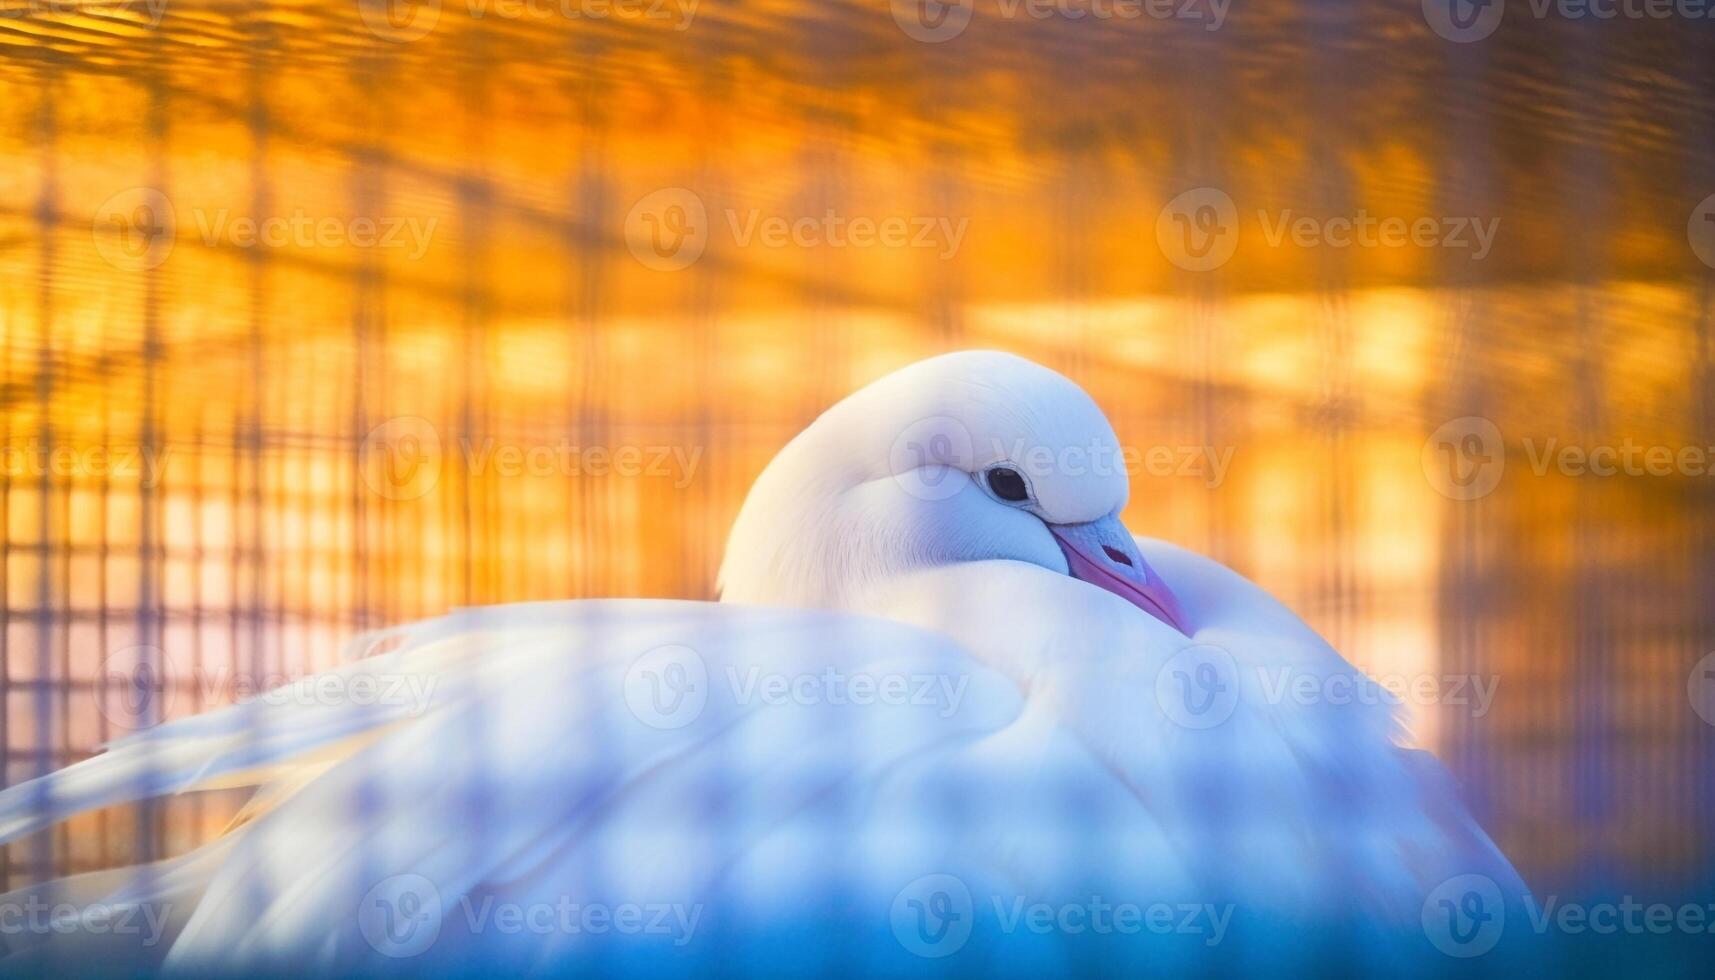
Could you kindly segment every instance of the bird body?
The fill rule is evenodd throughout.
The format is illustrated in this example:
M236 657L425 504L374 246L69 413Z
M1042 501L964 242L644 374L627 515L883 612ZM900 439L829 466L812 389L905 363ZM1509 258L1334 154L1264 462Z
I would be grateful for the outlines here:
M736 521L721 575L722 601L589 600L466 609L359 640L344 666L273 696L143 731L62 772L0 792L0 840L14 839L87 809L212 786L258 786L241 824L205 847L155 865L45 883L0 899L154 906L162 923L158 938L26 935L0 963L104 962L181 972L576 973L984 972L1041 975L1109 967L1306 966L1332 941L1391 965L1432 951L1423 931L1444 883L1475 875L1515 904L1524 885L1461 804L1438 762L1403 745L1397 705L1276 599L1221 564L1166 543L1131 537L1117 519L1130 494L1112 429L1087 395L1059 375L1011 355L976 352L925 361L870 386L814 421L762 474ZM327 696L361 684L424 693L395 699Z

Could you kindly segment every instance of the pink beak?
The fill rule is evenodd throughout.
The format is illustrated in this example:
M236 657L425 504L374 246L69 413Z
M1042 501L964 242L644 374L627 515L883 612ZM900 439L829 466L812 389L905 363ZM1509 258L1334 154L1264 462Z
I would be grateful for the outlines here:
M1067 525L1048 525L1066 559L1071 576L1117 595L1187 636L1192 632L1182 607L1173 592L1143 558L1130 534L1115 516L1083 524Z

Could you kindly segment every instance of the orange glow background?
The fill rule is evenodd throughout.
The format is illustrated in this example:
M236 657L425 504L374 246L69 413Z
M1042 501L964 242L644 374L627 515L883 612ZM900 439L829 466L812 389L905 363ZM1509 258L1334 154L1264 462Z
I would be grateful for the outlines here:
M1539 26L1468 47L1442 43L1409 4L1237 6L1221 31L1173 22L1010 22L982 5L966 34L938 46L912 42L879 2L701 3L690 20L477 16L450 2L421 39L377 38L355 2L173 0L157 27L140 4L0 10L0 374L6 447L161 453L160 481L88 463L42 473L13 453L1 478L6 782L78 759L118 733L95 706L102 663L118 649L150 645L175 661L273 677L328 667L352 633L466 604L609 595L710 598L727 528L751 480L783 442L838 397L906 363L951 348L1008 348L1072 375L1105 407L1127 446L1232 452L1225 476L1136 474L1127 524L1213 555L1262 583L1370 672L1497 677L1494 709L1429 705L1413 728L1459 775L1483 821L1533 884L1609 869L1672 879L1710 861L1711 733L1686 700L1686 673L1715 643L1714 477L1534 476L1521 443L1715 445L1710 273L1687 245L1686 217L1715 184L1710 45L1649 26ZM1258 214L1352 215L1497 217L1495 251L1480 262L1449 248L1311 248L1272 243ZM955 255L931 249L739 245L727 223L754 210L763 216L938 217L968 222ZM698 461L664 475L479 473L462 444L542 446L675 448ZM1157 217L1170 198L1199 186L1219 186L1240 205L1235 257L1213 273L1178 269L1156 244ZM1424 442L1443 421L1486 416L1506 435L1507 478L1480 501L1448 500L1424 472ZM304 243L246 248L203 230L225 220L290 215L432 226L424 250ZM686 188L708 208L708 248L682 271L650 269L627 246L632 205L661 188ZM105 864L140 854L132 819L107 814L9 852L8 874ZM433 474L404 494L377 488L374 432L401 419L439 441L416 460ZM162 195L176 214L170 252L155 265L124 222L138 187ZM221 825L231 801L178 803L150 847L174 851Z

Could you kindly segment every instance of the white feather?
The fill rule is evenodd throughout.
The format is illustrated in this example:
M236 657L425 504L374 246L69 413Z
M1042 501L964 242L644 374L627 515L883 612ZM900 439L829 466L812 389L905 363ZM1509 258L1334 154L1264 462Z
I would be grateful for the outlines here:
M894 376L834 408L790 445L760 479L735 527L723 575L726 602L582 601L468 610L388 634L394 649L332 671L337 683L413 678L422 697L393 701L316 700L313 678L286 695L158 727L54 775L0 792L0 840L16 838L88 809L216 785L264 785L251 818L205 849L138 875L41 886L0 900L62 894L172 906L169 939L147 949L106 941L99 955L186 972L654 971L811 973L831 967L897 974L946 967L1026 975L1109 968L1207 965L1219 910L1228 910L1217 953L1230 964L1290 965L1327 936L1392 962L1428 951L1416 921L1432 889L1457 874L1484 874L1516 903L1524 885L1463 807L1434 759L1402 748L1394 708L1375 699L1283 698L1282 679L1370 683L1286 608L1228 568L1162 542L1137 542L1198 627L1189 639L1114 595L1070 577L1043 521L1092 520L1118 511L1129 492L1122 474L1082 473L1038 481L1032 513L995 505L969 476L1018 440L1101 448L1115 438L1086 395L1060 376L1003 354L943 357ZM1138 935L1034 930L1008 917L1027 904L1063 908L1088 900L1207 909L1205 930ZM953 418L973 438L957 492L928 504L888 467L894 436L925 418ZM896 918L916 880L950 874L970 896L970 935L948 963L915 955ZM676 909L678 930L502 929L495 910L560 907ZM1217 724L1186 716L1172 699L1181 666L1214 656L1232 696ZM404 880L434 941L420 951L374 934ZM15 957L54 957L61 945L88 967L95 943L28 943ZM856 697L853 680L904 683L905 695Z

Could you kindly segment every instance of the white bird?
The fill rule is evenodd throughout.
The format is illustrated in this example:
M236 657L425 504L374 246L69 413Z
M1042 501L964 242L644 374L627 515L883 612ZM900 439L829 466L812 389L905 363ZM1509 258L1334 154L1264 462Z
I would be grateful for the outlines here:
M347 664L254 701L145 730L55 774L0 791L0 840L11 840L99 806L213 787L256 786L248 809L225 835L179 858L33 886L0 898L0 909L56 907L63 928L0 929L13 966L119 972L557 973L1077 973L1094 969L1309 968L1330 959L1443 966L1432 924L1477 894L1504 915L1525 888L1428 754L1404 748L1395 704L1283 605L1225 566L1163 542L1132 538L1118 519L1130 493L1117 438L1097 405L1070 380L1014 355L970 351L930 359L887 376L832 407L782 450L757 480L734 525L721 575L722 601L589 600L469 609L360 640ZM136 929L100 928L129 913Z

